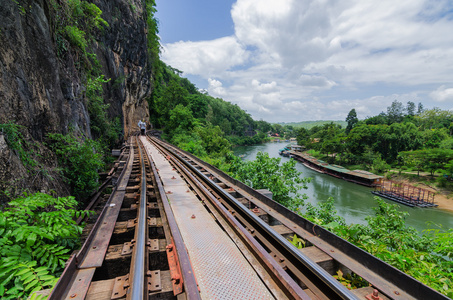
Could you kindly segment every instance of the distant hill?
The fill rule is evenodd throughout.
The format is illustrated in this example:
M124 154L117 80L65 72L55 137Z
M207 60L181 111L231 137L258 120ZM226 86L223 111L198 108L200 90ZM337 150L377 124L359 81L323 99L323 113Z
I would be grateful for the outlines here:
M302 128L310 129L315 126L321 126L332 122L335 124L341 125L343 129L344 128L347 126L347 122L345 121L337 121L323 120L319 120L317 121L312 121L292 122L286 123L284 122L280 123L276 123L283 126L286 125L290 125L296 127L294 128L299 128L304 127Z

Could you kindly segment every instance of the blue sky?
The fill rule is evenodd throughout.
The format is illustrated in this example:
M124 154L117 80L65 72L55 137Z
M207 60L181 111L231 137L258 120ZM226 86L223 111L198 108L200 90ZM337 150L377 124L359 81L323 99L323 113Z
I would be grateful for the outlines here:
M261 119L271 122L294 122L310 120L344 120L351 109L355 108L360 119L385 111L392 101L423 103L426 108L453 109L453 4L448 0L377 0L235 0L210 1L156 0L162 49L161 57L166 63L178 69L200 89L206 89L210 95L239 105L257 120Z

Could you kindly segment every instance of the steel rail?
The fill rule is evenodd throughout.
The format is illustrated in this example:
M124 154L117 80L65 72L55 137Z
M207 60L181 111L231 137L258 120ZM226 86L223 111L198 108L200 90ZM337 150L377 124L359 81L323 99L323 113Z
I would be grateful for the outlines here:
M167 199L166 194L161 181L156 167L153 161L148 152L147 153L157 187L158 193L161 199L173 239L178 256L180 264L186 296L187 300L201 300L200 294L198 290L198 286L192 267L182 236L180 232L173 213L169 203ZM149 136L147 140L150 140Z
M145 162L141 144L137 143L140 157L141 175L141 186L139 206L138 205L137 223L134 235L135 243L131 260L131 268L130 272L131 282L130 293L127 294L127 299L139 300L148 299L147 290L145 287L145 281L147 269L145 265L146 261L147 251L146 252L148 234L147 219L147 180Z
M275 242L281 246L285 251L285 258L290 261L296 266L309 272L314 275L307 278L310 282L304 282L307 286L312 288L332 299L360 299L348 290L339 282L328 273L321 267L299 251L293 245L274 230L260 218L257 216L223 189L221 188L199 170L182 158L172 150L166 149L176 157L190 169L194 173L207 182L210 188L214 190L230 203L235 207L235 211L241 214L252 225L255 230L259 230L271 243ZM190 173L186 173L192 180L197 181ZM172 160L177 164L182 167L176 160ZM217 201L212 195L210 198Z

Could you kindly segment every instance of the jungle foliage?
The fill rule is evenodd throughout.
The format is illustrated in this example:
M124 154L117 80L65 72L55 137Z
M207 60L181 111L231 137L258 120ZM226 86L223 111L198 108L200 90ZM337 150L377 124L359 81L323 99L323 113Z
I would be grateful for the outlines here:
M63 177L67 180L72 190L72 194L81 200L89 196L98 185L99 176L98 172L104 166L103 151L101 143L93 140L81 137L77 137L73 134L64 135L60 134L48 134L48 145L54 152L57 156Z
M291 210L296 211L304 202L306 195L298 192L301 188L306 189L310 179L301 177L301 172L298 172L295 167L296 161L291 159L290 161L280 164L281 158L271 158L268 153L259 152L255 160L251 161L243 161L236 157L230 157L230 167L228 171L234 177L255 189L267 189L272 192L274 200L287 207Z
M273 125L263 121L254 121L251 116L236 105L218 98L214 98L206 93L199 91L189 80L180 76L182 72L167 65L159 60L154 76L155 84L152 96L148 99L150 110L150 121L154 128L162 128L164 133L163 137L179 147L200 157L217 166L225 164L225 156L231 149L232 145L241 145L261 143L267 139L268 131L273 131Z
M407 170L431 172L432 176L436 172L441 172L446 176L439 179L444 185L448 185L448 180L452 177L453 129L453 111L443 110L438 108L424 109L420 102L417 111L414 103L409 101L406 106L396 100L387 109L387 113L383 112L376 116L368 117L363 120L358 120L355 109L352 109L346 118L347 125L346 129L333 123L316 126L310 129L300 128L297 133L298 143L313 150L329 162L345 165L354 165L378 173L382 173L391 168L403 167Z

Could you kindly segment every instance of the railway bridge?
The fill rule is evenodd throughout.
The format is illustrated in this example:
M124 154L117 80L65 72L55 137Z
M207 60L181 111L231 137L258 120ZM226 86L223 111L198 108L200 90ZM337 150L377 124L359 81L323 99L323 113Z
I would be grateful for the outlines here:
M258 299L430 299L448 299L446 297L353 245L285 208L268 197L235 180L214 167L179 149L152 136L131 136L121 152L117 163L104 187L110 185L113 191L102 198L100 191L89 205L88 209L98 211L97 217L87 225L85 240L80 250L72 256L49 299ZM366 282L365 287L349 290L333 276L340 272L362 277ZM292 244L293 239L305 246L299 249Z

